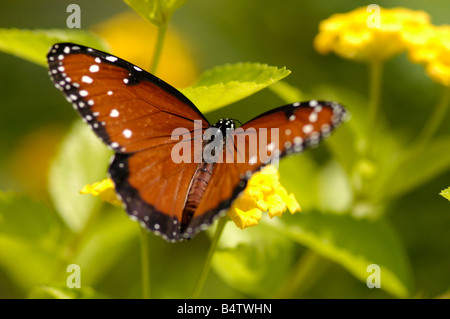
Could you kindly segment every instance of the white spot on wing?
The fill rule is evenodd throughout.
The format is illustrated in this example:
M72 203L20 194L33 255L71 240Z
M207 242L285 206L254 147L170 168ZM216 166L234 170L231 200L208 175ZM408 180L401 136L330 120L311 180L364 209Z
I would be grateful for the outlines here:
M317 121L318 117L318 114L316 112L312 112L309 117L309 121L313 123Z
M114 117L114 118L119 116L119 112L115 109L112 109L110 113L110 117Z
M119 59L118 58L113 56L109 56L105 58L107 60L111 62L115 62Z
M312 100L309 102L309 106L314 107L318 105L318 101L316 100Z
M94 64L89 67L89 71L92 73L98 72L99 70L99 66L95 64Z
M274 150L275 146L276 145L272 142L268 144L267 147L268 151L272 152Z
M302 127L304 128L302 129L305 134L311 134L309 133L313 132L314 128L312 124L308 124Z
M128 129L126 129L121 133L123 134L125 138L131 138L132 134L132 131Z
M90 77L86 75L82 76L81 80L82 82L87 83L89 84L93 82L93 79Z

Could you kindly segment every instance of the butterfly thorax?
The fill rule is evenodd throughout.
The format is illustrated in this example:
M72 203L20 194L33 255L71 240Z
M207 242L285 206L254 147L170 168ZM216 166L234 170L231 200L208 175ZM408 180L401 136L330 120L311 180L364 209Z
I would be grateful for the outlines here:
M183 217L181 225L187 225L201 201L211 178L213 169L215 164L214 162L202 160L204 161L199 166L193 176L187 197L183 213ZM234 130L235 126L234 120L226 118L220 120L211 127L218 129L213 131L210 140L204 142L206 144L217 142L218 137L225 141L230 130Z

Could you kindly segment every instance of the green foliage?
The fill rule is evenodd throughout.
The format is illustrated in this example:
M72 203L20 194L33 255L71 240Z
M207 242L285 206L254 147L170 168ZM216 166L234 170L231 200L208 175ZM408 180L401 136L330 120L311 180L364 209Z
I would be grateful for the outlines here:
M92 47L101 50L107 50L107 46L103 40L91 32L82 30L61 30L57 29L49 30L32 30L10 29L0 28L0 50L7 53L12 54L43 66L47 66L46 55L52 45L59 42L70 42L77 43Z
M77 122L69 132L62 145L57 157L56 157L49 173L49 191L56 209L69 228L76 232L81 231L84 227L95 208L97 201L90 197L78 193L84 185L102 180L106 177L107 163L112 154L105 146L84 123Z
M30 298L35 299L105 299L106 297L93 290L92 288L87 287L79 288L75 289L69 288L65 285L60 284L52 286L42 285L33 290L31 294L30 293Z
M128 5L135 11L155 25L158 26L166 25L174 11L183 5L187 0L128 0L123 1Z
M216 67L211 70L204 72L193 86L183 89L182 92L187 97L194 102L196 106L204 112L210 112L244 98L257 92L289 75L291 72L285 68L279 68L257 63L240 63L236 64Z
M450 201L450 187L448 187L448 188L441 191L440 194L442 196Z
M57 216L47 205L31 200L25 196L16 194L11 192L5 193L0 191L0 261L1 269L6 272L18 287L26 291L32 288L36 285L48 281L51 277L53 272L58 266L59 259L55 253L58 249L58 241L60 240L62 229L62 225Z
M286 275L293 264L296 250L294 243L285 236L279 236L270 226L263 223L244 232L229 222L222 235L221 240L213 258L212 267L220 278L235 289L249 295L264 298L272 298L274 293L279 288L279 283L283 281Z
M396 297L404 298L410 295L412 285L408 259L405 251L395 231L386 222L356 218L346 215L323 214L314 211L302 214L295 214L291 216L284 216L280 223L272 223L283 234L297 242L309 247L323 256L341 265L364 283L368 276L367 265L376 264L380 266L382 275L382 287Z

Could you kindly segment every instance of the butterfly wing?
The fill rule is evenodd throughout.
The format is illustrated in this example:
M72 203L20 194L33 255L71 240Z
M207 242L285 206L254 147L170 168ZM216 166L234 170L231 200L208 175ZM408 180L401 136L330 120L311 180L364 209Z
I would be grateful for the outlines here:
M249 121L233 132L227 137L228 145L224 147L223 162L215 164L210 184L206 190L203 198L191 222L194 228L206 217L214 215L229 208L234 199L245 189L247 182L252 175L266 165L272 163L276 164L279 159L288 154L299 153L309 147L315 146L346 118L346 111L342 106L334 102L313 101L290 104L269 111ZM225 160L232 158L232 162ZM228 150L230 154L225 154Z
M186 193L198 164L194 159L195 153L192 148L191 160L176 165L171 158L172 147L177 141L172 140L172 134L176 128L188 128L190 134L196 130L203 131L211 125L201 113L185 96L168 84L134 65L110 54L79 45L68 43L54 44L48 53L49 74L56 87L62 91L66 98L80 114L93 130L116 154L109 170L110 175L115 184L117 193L122 199L126 211L148 227L169 240L176 239L179 234L179 225L182 215ZM194 121L199 121L200 125L195 128Z

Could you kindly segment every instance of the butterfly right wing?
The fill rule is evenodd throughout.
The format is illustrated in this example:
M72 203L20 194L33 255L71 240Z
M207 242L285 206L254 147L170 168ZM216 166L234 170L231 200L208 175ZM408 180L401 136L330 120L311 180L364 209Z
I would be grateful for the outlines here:
M212 218L220 211L225 212L244 189L253 174L267 164L276 163L281 158L289 154L301 152L309 147L315 146L346 118L346 111L342 106L335 102L314 101L290 104L269 111L251 120L232 133L228 138L229 144L224 148L223 162L215 164L213 173L209 184L191 222L193 228L206 219L204 215ZM248 144L253 136L256 146L252 147ZM231 162L229 155L227 160L227 150L231 155ZM266 135L262 134L263 130L267 130ZM272 134L273 128L277 134Z

